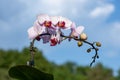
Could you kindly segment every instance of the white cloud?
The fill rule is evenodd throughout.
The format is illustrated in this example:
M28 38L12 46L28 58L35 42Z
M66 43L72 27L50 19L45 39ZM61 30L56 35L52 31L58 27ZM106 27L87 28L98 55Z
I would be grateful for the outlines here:
M34 0L36 1L30 0L20 0L18 1L25 6L23 6L24 10L25 11L20 12L20 14L16 15L14 18L14 19L18 17L24 20L21 21L25 20L24 18L25 16L28 20L28 16L30 20L31 17L34 17L39 14L42 13L44 13L52 15L58 15L65 16L69 18L74 20L78 20L79 18L79 22L84 22L82 23L86 22L86 23L90 21L92 21L90 17L89 16L90 13L92 17L104 16L103 18L105 18L107 17L103 15L108 15L114 11L114 6L113 4L109 4L109 2L102 0L92 0L94 1L86 0ZM98 19L99 21L102 19ZM97 9L96 7L97 5Z
M72 14L74 15L78 15L78 10L76 8L72 8L71 11Z
M95 20L96 22L100 22L107 18L109 15L110 14L114 11L114 5L109 3L109 2L102 0L92 0L94 1L86 0L38 0L34 1L30 0L19 0L24 4L26 4L26 8L25 8L26 10L22 13L26 18L29 17L34 17L39 14L41 13L45 13L51 15L59 15L67 17L72 20L74 21L78 21L79 19L79 22L83 23L87 24L85 23L90 23L90 24L94 22L94 19L93 17L97 17L97 20ZM102 20L101 18L102 15Z
M112 23L99 25L102 27L97 27L94 29L98 30L97 33L97 37L95 34L95 36L97 39L102 41L104 45L104 46L108 47L112 47L115 48L120 47L120 35L119 37L120 31L120 22L112 22Z
M41 3L52 7L55 6L57 6L53 8L60 7L64 2L64 0L51 0L53 1L49 0L41 0Z
M112 43L115 47L117 47L119 46L120 48L120 35L119 37L120 33L120 22L116 22L112 24L110 30L110 34L111 38L109 39L110 41L108 42Z
M100 6L96 7L95 9L91 11L90 15L92 18L105 17L110 15L114 10L114 5L110 4L106 4L108 5Z

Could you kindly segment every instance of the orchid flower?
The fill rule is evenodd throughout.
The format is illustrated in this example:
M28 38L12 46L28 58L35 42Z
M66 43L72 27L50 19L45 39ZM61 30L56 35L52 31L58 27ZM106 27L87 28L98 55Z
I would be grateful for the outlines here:
M49 16L45 14L41 15L38 16L38 21L40 25L45 26L47 28L53 28L52 25L52 23Z
M74 37L78 37L83 31L84 30L84 26L80 26L76 27L75 23L73 22L71 26L71 34L70 35Z
M58 19L58 24L57 22L58 27L60 27L62 29L70 29L71 27L72 21L71 21L68 19L61 16L59 16Z
M49 36L53 34L56 34L56 32L52 26L52 23L49 16L47 15L39 15L37 21L35 23L35 28L39 35L42 33L47 33L51 34L49 35L45 35L40 37L43 41L43 43L45 43L49 42L50 38L51 37Z
M53 25L58 29L70 29L70 27L72 23L73 22L68 19L61 16L51 16L51 20Z

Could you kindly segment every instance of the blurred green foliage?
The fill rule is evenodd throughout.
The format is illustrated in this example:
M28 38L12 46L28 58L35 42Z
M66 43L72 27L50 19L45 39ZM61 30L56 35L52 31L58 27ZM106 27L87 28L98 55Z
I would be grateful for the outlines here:
M100 63L96 64L95 66L91 68L88 66L81 66L74 64L76 63L68 62L67 63L60 65L56 65L55 63L51 62L50 62L43 56L41 51L37 50L36 54L35 55L35 68L43 72L53 74L54 78L54 80L120 80L120 69L118 72L118 76L113 76L113 72L112 69L108 68L104 66ZM30 58L30 53L28 48L24 48L22 51L12 50L4 50L0 49L0 80L17 80L15 79L14 79L10 77L9 78L8 71L9 69L14 66L21 65L26 65L26 63Z

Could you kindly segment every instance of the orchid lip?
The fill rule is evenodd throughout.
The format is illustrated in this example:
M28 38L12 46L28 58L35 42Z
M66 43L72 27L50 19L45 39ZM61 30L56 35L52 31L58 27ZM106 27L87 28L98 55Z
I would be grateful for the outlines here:
M45 21L44 24L45 27L51 27L52 22L50 21Z
M63 21L59 21L58 24L59 27L61 28L65 28L65 22Z
M51 46L55 46L58 42L56 38L54 38L50 40L51 42Z

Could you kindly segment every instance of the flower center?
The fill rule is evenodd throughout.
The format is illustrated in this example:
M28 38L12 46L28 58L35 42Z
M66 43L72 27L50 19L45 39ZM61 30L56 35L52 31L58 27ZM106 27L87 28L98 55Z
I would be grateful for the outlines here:
M50 21L45 21L44 24L45 27L51 27L52 22Z
M58 25L60 28L64 28L65 26L65 22L64 21L60 21L59 20Z

